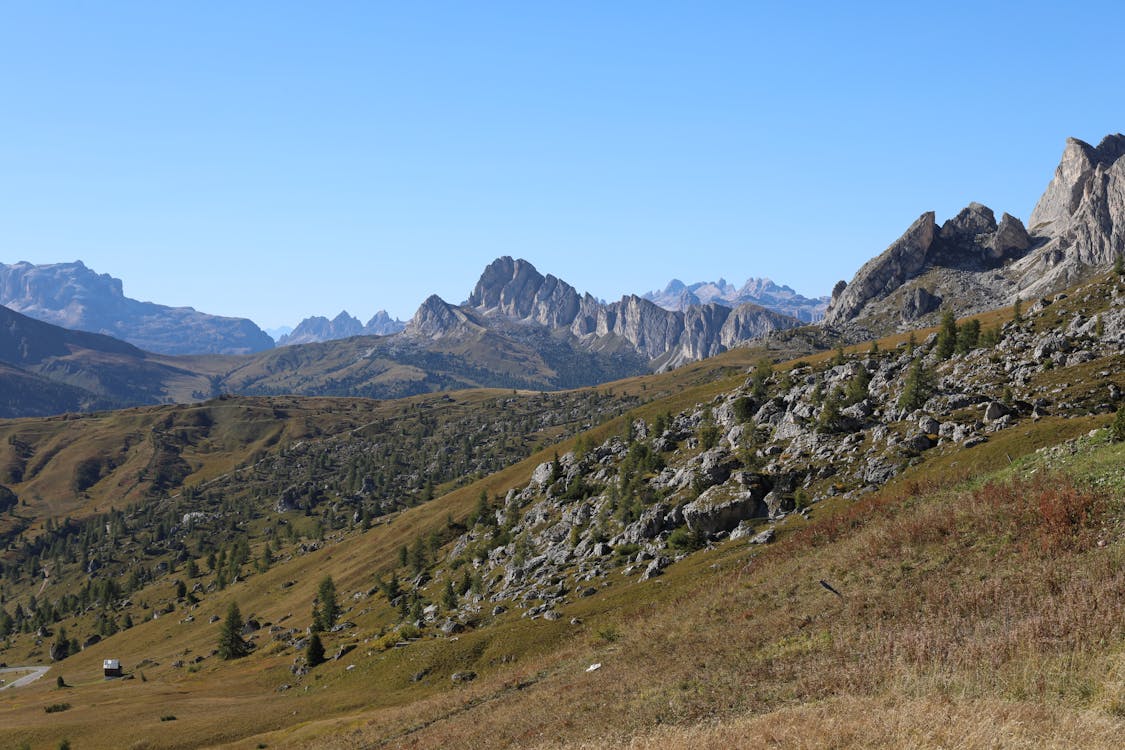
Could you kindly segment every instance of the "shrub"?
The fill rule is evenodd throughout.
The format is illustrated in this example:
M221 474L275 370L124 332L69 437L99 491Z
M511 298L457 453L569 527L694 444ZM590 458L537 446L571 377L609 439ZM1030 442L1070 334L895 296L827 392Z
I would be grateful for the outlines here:
M674 530L670 535L668 539L668 546L682 552L691 552L699 549L704 545L705 540L701 532L695 531L691 531L687 526L681 526Z
M620 638L620 634L616 627L609 625L598 630L596 634L601 640L607 643L612 643L618 641Z
M47 705L44 708L45 713L56 713L65 711L71 708L71 704L64 702Z
M1120 442L1125 441L1125 407L1120 407L1117 411L1113 422L1110 429L1111 439L1115 442Z

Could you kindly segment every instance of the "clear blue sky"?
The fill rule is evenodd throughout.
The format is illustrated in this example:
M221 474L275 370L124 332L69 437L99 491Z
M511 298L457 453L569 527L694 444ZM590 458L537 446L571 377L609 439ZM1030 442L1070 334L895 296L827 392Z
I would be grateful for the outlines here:
M823 294L884 248L926 209L945 219L973 199L1026 219L1070 135L1093 141L1125 128L1125 54L1121 53L1118 4L990 3L512 2L316 3L29 2L0 2L0 262L75 260L123 279L128 296L280 325L345 308L365 320L380 307L405 319L432 291L455 303L466 298L482 268L498 255L520 256L603 299L663 286L672 276L688 281L769 276L808 295Z

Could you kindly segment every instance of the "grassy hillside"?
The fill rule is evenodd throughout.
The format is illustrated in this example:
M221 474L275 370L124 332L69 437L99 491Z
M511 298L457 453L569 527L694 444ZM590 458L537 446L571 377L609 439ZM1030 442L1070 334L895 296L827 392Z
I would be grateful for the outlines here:
M478 522L478 506L528 484L537 466L569 451L620 439L636 422L716 406L749 387L746 370L766 352L741 350L664 374L551 396L488 391L388 402L233 399L192 407L123 411L66 424L62 419L2 422L0 465L19 465L25 477L10 485L30 503L1 516L24 525L22 541L6 550L4 609L61 602L44 635L23 631L5 638L0 660L14 665L44 663L61 627L83 640L112 622L117 631L58 663L35 685L0 695L0 744L93 747L640 747L819 746L1114 747L1125 729L1125 472L1125 445L1109 439L1105 391L1120 366L1120 353L1024 364L1011 401L1043 399L1051 405L966 448L951 440L903 455L907 469L875 493L818 494L819 502L773 521L772 545L717 538L644 582L630 559L608 557L586 594L566 598L554 620L480 602L457 633L429 624L414 631L385 591L390 576L440 609L444 589L470 571L452 545ZM80 493L66 489L87 445L113 456L123 435L174 437L181 477L152 493L155 449L130 447L108 474ZM1109 278L1006 328L1010 342L1109 312L1120 285ZM330 661L306 671L300 647L319 583L327 574L335 581L346 626L323 635ZM141 569L134 588L108 596L102 575L86 576L78 559L37 540L68 538L78 543L120 545L114 564ZM388 477L412 476L407 485L385 484L387 495L408 499L360 522L352 514L350 466L375 473L376 459L389 461ZM1003 347L952 360L941 375L996 394L1005 388ZM226 663L215 656L220 619L233 601L262 627L248 634L255 653ZM196 536L158 535L146 522L149 505L184 511L188 501L217 517ZM479 444L508 456L505 469L464 475L455 465L464 442ZM805 357L797 377L822 377L839 357L858 359L866 346ZM302 474L325 496L280 512L272 505ZM234 556L240 537L248 541L247 557L234 576L212 568L207 551ZM94 516L143 475L136 501L122 515ZM61 510L109 523L109 537L87 525L58 530ZM102 681L101 659L121 658L133 680ZM457 478L435 483L434 500L422 503L426 476L446 463ZM897 340L885 339L876 348L901 359ZM1012 317L1010 309L984 317L985 328ZM792 363L777 368L771 387L780 388ZM556 416L544 425L531 418L544 410Z

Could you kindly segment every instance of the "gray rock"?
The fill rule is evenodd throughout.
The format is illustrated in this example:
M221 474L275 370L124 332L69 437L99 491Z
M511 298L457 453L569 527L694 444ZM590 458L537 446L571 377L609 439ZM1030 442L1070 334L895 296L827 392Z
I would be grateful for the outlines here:
M733 529L743 520L764 516L767 513L762 494L753 491L733 490L724 486L711 488L703 493L695 500L683 507L683 517L689 529L711 535Z
M983 416L986 422L993 422L1011 414L1012 412L1011 408L999 401L991 401L986 405Z
M664 556L658 556L649 563L640 579L643 582L663 574L664 569L671 564L671 560Z
M773 541L775 537L774 529L770 528L764 530L750 539L749 544L767 544Z

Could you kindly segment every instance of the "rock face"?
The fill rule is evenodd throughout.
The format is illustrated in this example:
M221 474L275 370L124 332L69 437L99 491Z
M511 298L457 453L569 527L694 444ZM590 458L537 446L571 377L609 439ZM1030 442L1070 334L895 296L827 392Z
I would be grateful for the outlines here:
M1030 216L1031 234L1043 243L1032 257L1028 257L1019 267L1025 297L1044 294L1081 280L1093 269L1100 269L1112 264L1116 255L1125 252L1125 158L1125 134L1107 135L1096 148L1076 138L1068 139L1060 162L1050 183Z
M991 209L974 202L938 228L933 212L924 214L882 254L864 264L851 282L836 285L824 321L853 338L912 326L944 304L960 316L1012 303L1017 296L1027 299L1048 294L1085 279L1113 263L1116 255L1125 251L1125 135L1106 136L1097 147L1069 138L1056 173L1031 214L1029 233L1020 220L1005 212L998 224Z
M867 325L862 334L882 333L913 326L945 305L961 315L1001 306L1009 302L1020 283L1009 267L1028 253L1035 243L1018 219L1005 213L998 225L991 209L979 203L972 203L939 227L933 212L924 213L884 252L863 265L850 283L837 283L824 320L824 325L846 329L856 321Z
M736 308L742 304L749 303L807 322L815 322L823 317L829 298L823 297L812 299L802 296L789 287L777 284L767 278L749 278L740 289L723 279L713 282L699 282L688 285L675 278L662 290L647 292L641 297L668 310L685 311L691 307L711 303L717 303L729 308Z
M176 308L134 300L123 295L122 281L105 274L97 274L78 261L73 263L39 265L23 262L10 265L0 264L0 304L38 320L62 327L112 336L149 351L165 354L219 353L240 355L273 348L273 340L250 320L209 315L188 307Z
M524 323L533 323L577 337L587 347L595 350L620 341L653 363L655 369L668 368L716 354L774 331L799 325L800 321L747 302L734 309L715 303L692 305L683 310L668 310L636 295L627 295L617 302L603 304L588 294L581 295L570 285L552 275L542 275L526 260L502 257L490 264L484 271L465 306L480 315L482 321L498 317ZM426 330L434 333L435 310L430 309L424 317L431 321ZM413 330L419 330L417 314L409 327ZM445 313L444 319L453 325L453 320ZM428 299L426 306L437 304Z

